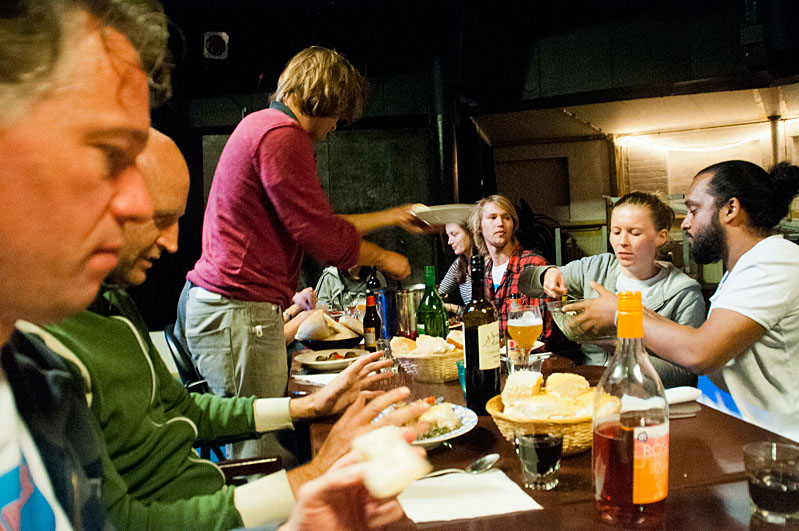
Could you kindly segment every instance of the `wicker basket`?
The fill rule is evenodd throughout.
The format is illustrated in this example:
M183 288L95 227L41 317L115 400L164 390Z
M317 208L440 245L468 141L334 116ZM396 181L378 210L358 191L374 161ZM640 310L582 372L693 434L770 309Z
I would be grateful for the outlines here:
M592 420L591 416L568 419L523 421L504 415L504 405L499 394L488 401L486 405L486 410L492 417L499 430L507 440L513 442L514 438L514 430L534 425L539 427L548 425L561 427L563 433L563 455L572 455L582 452L591 448L593 439Z
M406 354L397 357L399 363L405 371L413 375L415 380L422 383L441 383L458 380L458 372L456 362L463 359L464 354L462 350L457 349L450 352L441 354Z

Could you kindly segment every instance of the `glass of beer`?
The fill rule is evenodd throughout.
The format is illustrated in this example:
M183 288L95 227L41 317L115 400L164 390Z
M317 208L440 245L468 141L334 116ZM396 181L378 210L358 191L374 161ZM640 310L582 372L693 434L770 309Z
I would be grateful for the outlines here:
M543 331L543 322L539 306L533 305L522 306L520 305L513 305L509 311L507 325L507 330L511 337L516 342L521 359L525 360L529 359L529 355L539 337Z

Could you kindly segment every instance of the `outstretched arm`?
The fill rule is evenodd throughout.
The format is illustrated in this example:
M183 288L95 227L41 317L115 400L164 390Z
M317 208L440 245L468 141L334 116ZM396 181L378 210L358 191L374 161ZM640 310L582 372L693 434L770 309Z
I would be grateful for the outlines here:
M696 374L705 374L722 366L728 361L750 348L766 331L763 327L751 319L735 311L724 309L715 309L703 325L698 328L678 324L665 317L645 308L644 313L644 341L646 346L660 357L678 364L689 369ZM565 306L563 310L580 312L570 321L570 325L578 330L598 335L615 326L615 316L617 305L617 296L593 281L590 285L600 294L598 298Z

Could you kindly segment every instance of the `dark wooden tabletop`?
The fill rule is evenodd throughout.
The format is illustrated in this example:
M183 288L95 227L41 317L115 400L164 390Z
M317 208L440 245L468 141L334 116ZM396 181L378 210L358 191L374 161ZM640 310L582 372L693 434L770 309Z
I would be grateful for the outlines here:
M762 440L785 441L782 437L702 405L692 403L673 407L672 411L686 410L697 413L695 417L671 420L670 427L669 495L667 506L666 528L714 528L737 529L749 527L750 509L741 449L744 444ZM594 517L590 451L562 459L558 486L550 491L527 491L545 510L452 523L460 528L475 529L494 529L499 525L512 524L511 530L523 524L552 525L551 529L573 529L602 526ZM473 430L451 441L451 447L442 446L428 451L428 458L435 468L464 467L479 457L492 452L499 453L501 457L497 465L510 479L521 485L521 470L513 445L504 439L490 416L482 416ZM465 403L458 381L441 384L424 384L416 382L407 374L400 372L386 386L407 385L411 390L412 398L435 396L457 404ZM335 419L322 419L312 423L310 428L311 446L313 451L321 445ZM289 390L312 390L292 382Z

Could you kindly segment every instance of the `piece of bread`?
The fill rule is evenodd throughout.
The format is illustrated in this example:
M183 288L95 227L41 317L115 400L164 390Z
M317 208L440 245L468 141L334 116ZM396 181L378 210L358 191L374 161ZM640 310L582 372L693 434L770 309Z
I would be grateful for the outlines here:
M351 329L336 321L325 312L324 318L328 326L331 330L331 333L342 334L348 337L355 337L356 335Z
M464 349L464 332L461 330L451 330L447 336L446 341L451 344L457 349Z
M570 409L566 401L555 395L542 394L538 394L533 396L525 398L505 406L504 413L508 416L521 420L543 420L558 417L568 416Z
M553 373L547 378L545 386L545 393L550 394L556 394L563 398L574 398L581 393L588 389L590 385L586 379L580 375L572 373Z
M412 446L405 441L397 427L393 426L387 426L372 431L357 438L352 443L352 451L360 462L365 463L364 483L372 495L378 498L387 498L397 495L408 485L431 471L432 467L429 462L418 454Z
M326 314L321 310L316 310L301 323L296 334L296 338L300 340L323 340L329 338L331 332L325 319Z
M357 319L349 315L345 315L340 318L338 322L353 331L359 335L364 336L364 331L362 322Z
M603 393L599 400L595 418L599 421L609 416L617 414L621 409L621 400L617 397L606 394L608 393Z
M507 406L515 403L522 399L530 397L539 393L543 380L541 373L527 370L518 370L509 375L501 394L502 402Z
M584 391L574 398L577 408L576 416L578 417L593 416L593 410L596 388L592 387L585 391Z
M417 339L416 343L417 347L412 351L408 353L412 355L417 354L441 354L451 352L456 349L455 347L442 338L425 335L420 335Z
M391 339L390 344L391 351L394 356L401 356L407 354L417 348L416 342L408 338L400 336L396 336Z

